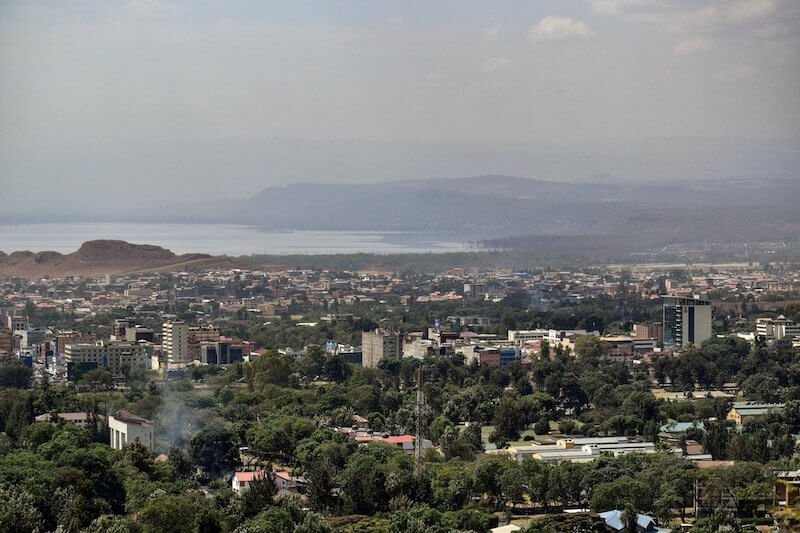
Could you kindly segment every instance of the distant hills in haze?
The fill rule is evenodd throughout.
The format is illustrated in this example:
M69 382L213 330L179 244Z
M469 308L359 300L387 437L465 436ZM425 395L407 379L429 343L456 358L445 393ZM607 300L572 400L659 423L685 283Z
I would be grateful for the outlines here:
M480 241L491 247L525 248L538 240L529 238L559 236L631 239L642 246L655 246L686 242L797 241L800 230L800 180L786 178L720 179L648 182L614 181L610 176L600 174L582 182L560 182L499 175L490 175L445 179L421 179L368 184L328 184L306 183L269 187L248 198L234 199L226 198L194 204L175 204L104 217L94 217L91 221L232 223L252 225L277 230L419 231L447 234L460 241Z
M378 184L299 184L282 187L269 187L243 202L242 216L238 220L269 227L295 229L438 231L454 232L483 238L516 235L626 235L632 232L650 235L658 242L718 240L763 240L796 239L800 228L800 184L794 180L708 180L693 182L654 183L606 182L566 183L507 176L489 175L464 178L398 181Z

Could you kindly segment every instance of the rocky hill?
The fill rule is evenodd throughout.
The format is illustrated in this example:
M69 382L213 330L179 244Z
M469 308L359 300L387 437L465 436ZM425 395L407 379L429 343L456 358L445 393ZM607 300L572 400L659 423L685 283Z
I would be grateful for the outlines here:
M28 278L100 275L110 273L120 274L125 273L183 270L197 268L234 268L252 266L240 260L201 254L191 254L177 255L167 249L155 245L135 244L117 240L96 240L84 242L76 252L65 254L52 251L44 251L36 253L29 251L16 251L9 254L0 251L0 275Z

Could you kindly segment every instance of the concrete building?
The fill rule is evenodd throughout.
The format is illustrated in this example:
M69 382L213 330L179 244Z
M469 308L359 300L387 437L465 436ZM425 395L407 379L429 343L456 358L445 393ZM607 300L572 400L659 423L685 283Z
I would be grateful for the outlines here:
M663 322L655 322L651 324L634 324L634 338L639 339L649 339L653 338L656 339L658 344L663 344L664 340L663 337L664 331Z
M189 343L216 342L220 337L220 332L218 327L211 325L201 325L199 326L190 326L188 330Z
M362 332L362 363L364 367L375 368L381 359L394 359L398 360L402 357L401 344L401 336L397 333L377 329L370 332Z
M131 318L123 318L121 319L115 319L114 323L112 327L112 335L117 339L121 339L126 337L126 332L127 328L135 326L135 319Z
M169 365L181 365L191 362L189 355L189 325L183 321L170 321L164 323L162 327L162 350Z
M150 449L154 449L154 423L151 421L138 416L126 411L120 411L115 415L109 417L110 445L115 449L120 450L132 443L138 438L140 443Z
M5 326L13 332L25 330L29 329L30 325L29 319L25 316L7 315L5 318Z
M13 333L19 337L19 347L21 350L30 349L37 345L42 343L48 337L48 331L40 328L31 328L24 330L17 330Z
M4 328L0 330L0 351L9 354L13 353L14 342L12 330Z
M800 324L796 324L782 315L775 318L758 318L756 324L756 336L768 341L779 340L786 338L800 337Z
M675 296L663 296L663 302L664 346L669 349L677 350L690 346L698 346L704 341L710 338L712 334L712 302L708 300Z
M205 364L216 365L225 365L237 362L242 362L244 354L244 347L242 343L228 339L221 339L214 342L204 342L200 344L200 361Z
M575 340L580 337L591 333L583 329L565 330L549 329L547 339L552 347L554 347L560 343L562 344L568 340L574 343ZM599 332L591 332L594 334L599 336Z
M121 341L99 341L94 343L78 344L69 344L65 345L64 362L66 367L68 379L74 379L84 372L96 368L106 368L115 376L123 376L123 369L128 368L142 367L147 368L152 356L153 349L151 345Z
M727 420L735 422L739 426L743 426L747 421L755 420L764 416L770 412L779 412L783 410L786 405L781 403L771 404L764 404L745 402L743 403L734 403L726 418Z
M154 329L138 326L134 327L126 328L125 335L125 340L129 342L147 341L152 343L156 341Z
M202 325L200 326L190 326L188 334L188 361L192 361L197 360L202 361L201 350L201 346L205 343L215 343L221 340L219 330L217 327L209 325Z
M92 344L96 342L97 338L96 334L90 333L84 333L76 331L59 331L54 338L55 345L54 350L54 355L64 355L66 344Z
M511 342L518 342L522 343L529 342L533 342L545 340L549 340L549 330L543 329L538 329L534 330L508 330L508 340Z
M576 462L591 462L602 454L607 454L616 457L627 454L635 453L646 454L655 453L655 445L651 442L634 442L625 437L620 437L580 437L560 439L554 444L545 444L511 447L504 449L488 450L487 454L509 456L520 462L527 458L545 462L559 462L563 461Z
M86 428L89 426L90 418L88 413L84 412L64 412L62 413L57 413L57 417L66 423L73 424L82 428ZM49 412L35 417L35 422L48 422L55 423L51 414Z

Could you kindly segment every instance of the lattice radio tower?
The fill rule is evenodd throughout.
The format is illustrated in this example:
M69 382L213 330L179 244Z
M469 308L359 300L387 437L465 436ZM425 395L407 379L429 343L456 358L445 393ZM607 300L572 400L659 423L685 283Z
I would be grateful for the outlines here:
M415 469L418 475L422 471L423 461L422 432L423 416L425 404L423 385L424 384L422 367L419 367L417 374L417 385L416 408L416 424L415 447Z

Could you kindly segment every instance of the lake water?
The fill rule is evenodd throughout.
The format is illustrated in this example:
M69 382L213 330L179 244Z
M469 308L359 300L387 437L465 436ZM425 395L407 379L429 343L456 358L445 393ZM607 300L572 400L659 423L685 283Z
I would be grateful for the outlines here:
M85 241L100 239L117 239L139 244L153 244L167 248L178 254L189 253L204 253L216 255L279 254L340 254L361 252L381 254L398 253L422 253L463 251L467 249L467 244L450 237L427 233L381 232L305 231L270 231L255 227L221 224L148 224L126 223L75 223L53 224L40 224L0 225L0 250L8 253L19 250L42 251L49 250L65 253L73 252Z

